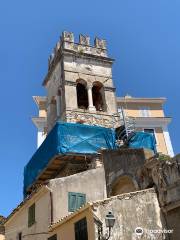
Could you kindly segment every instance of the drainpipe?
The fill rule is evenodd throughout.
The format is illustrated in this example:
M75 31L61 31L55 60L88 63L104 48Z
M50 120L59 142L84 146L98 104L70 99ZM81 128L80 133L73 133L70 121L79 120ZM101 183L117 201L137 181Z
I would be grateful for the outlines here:
M46 187L49 191L50 193L50 225L54 224L53 223L54 218L53 209L53 198L52 189L49 188L47 184Z

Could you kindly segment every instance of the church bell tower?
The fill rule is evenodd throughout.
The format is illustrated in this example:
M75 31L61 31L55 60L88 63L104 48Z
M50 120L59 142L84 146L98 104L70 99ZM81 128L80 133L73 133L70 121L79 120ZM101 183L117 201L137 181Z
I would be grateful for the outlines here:
M94 41L94 46L90 45L90 37L82 35L79 36L79 42L75 44L73 32L63 32L48 61L48 72L43 82L43 86L47 89L47 95L46 99L44 98L45 103L40 105L45 106L46 116L43 121L41 117L41 130L43 123L47 133L49 132L57 121L61 121L93 125L97 125L110 128L115 127L119 125L119 119L117 111L115 91L112 78L112 65L114 60L108 57L107 52L106 41L96 37ZM32 120L38 128L38 118Z

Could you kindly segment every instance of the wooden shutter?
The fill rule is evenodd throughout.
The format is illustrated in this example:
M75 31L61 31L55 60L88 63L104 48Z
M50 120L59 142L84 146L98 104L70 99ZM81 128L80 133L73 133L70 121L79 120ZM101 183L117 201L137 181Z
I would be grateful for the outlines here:
M86 199L86 195L82 193L69 192L68 195L68 210L69 212L73 212L77 209L80 208L84 203L85 205Z
M80 208L81 206L85 204L86 200L86 195L81 193L77 193L77 200L76 209Z
M28 227L32 226L35 222L35 204L34 204L30 206L28 210Z

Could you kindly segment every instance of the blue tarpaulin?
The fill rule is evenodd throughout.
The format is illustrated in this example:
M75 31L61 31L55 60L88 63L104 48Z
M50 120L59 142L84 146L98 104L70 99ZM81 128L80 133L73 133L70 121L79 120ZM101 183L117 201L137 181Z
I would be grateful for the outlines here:
M83 154L95 154L102 148L111 149L115 149L115 131L111 129L97 126L92 126L81 124L58 122L56 124L42 144L37 150L28 163L24 169L24 194L27 188L34 183L38 176L47 166L49 162L54 156L59 155L70 154L74 153Z
M129 139L128 143L128 147L133 148L145 148L150 149L156 153L156 142L155 138L151 133L141 132L137 132Z

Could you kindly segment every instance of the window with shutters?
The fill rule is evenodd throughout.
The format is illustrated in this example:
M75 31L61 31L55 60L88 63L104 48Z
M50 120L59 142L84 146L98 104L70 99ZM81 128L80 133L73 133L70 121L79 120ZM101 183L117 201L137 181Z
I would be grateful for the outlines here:
M74 228L75 226L75 240L88 240L88 235L87 226L87 222L86 218L84 218L75 223Z
M49 240L57 240L57 234L56 234L52 235L52 236L47 239Z
M31 227L35 222L35 203L29 207L28 212L28 227Z
M86 194L73 192L69 192L68 195L68 210L69 212L73 212L77 209L79 208L86 203Z

